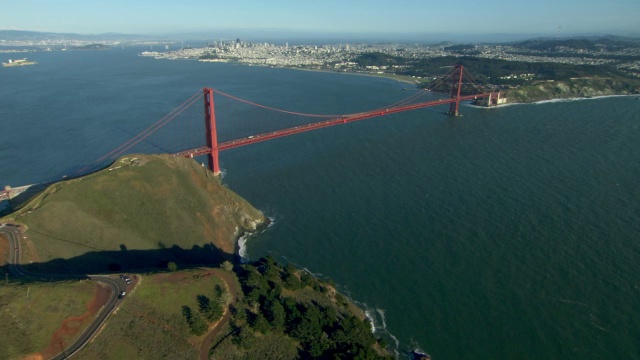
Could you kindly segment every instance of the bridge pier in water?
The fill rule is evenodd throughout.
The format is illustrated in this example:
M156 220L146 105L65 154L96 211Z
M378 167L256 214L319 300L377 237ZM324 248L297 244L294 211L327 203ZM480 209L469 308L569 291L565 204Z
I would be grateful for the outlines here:
M213 89L211 88L203 88L204 102L205 123L206 131L206 138L207 146L210 150L207 155L208 161L208 167L217 177L220 173L219 158L219 151L216 126L214 102Z

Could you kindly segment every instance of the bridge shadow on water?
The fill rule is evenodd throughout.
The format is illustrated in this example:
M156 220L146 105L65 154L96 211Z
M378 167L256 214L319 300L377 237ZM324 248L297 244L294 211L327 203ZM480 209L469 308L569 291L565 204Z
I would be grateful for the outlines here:
M13 277L13 281L22 283L37 282L42 282L62 281L67 280L65 276L55 276L58 275L82 276L84 275L128 273L134 272L139 273L147 273L163 271L168 271L169 262L175 262L178 270L202 267L219 267L224 261L239 262L237 256L223 252L212 244L206 244L202 246L194 246L190 249L184 249L177 246L165 247L160 243L158 249L140 250L128 250L124 244L120 245L120 251L93 251L68 259L54 259L46 262L26 264L22 264L21 268L30 273L38 275L18 277ZM9 273L9 264L0 267L0 273Z

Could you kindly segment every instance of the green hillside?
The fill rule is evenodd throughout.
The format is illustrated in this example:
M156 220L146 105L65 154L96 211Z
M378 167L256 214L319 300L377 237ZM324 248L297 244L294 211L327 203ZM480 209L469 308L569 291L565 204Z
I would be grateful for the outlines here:
M269 256L251 264L232 264L236 238L244 232L255 231L267 222L263 214L227 188L210 172L192 160L168 155L136 155L120 159L108 168L90 175L52 185L9 218L25 225L21 245L22 267L35 273L88 273L114 271L131 273L134 283L98 335L76 356L80 359L162 358L287 359L330 358L335 359L391 359L385 341L374 336L363 312L328 283L315 278L290 264L282 268ZM37 276L27 276L0 291L0 302L8 303L7 328L19 326L20 342L11 335L4 345L13 347L3 353L19 356L34 354L48 358L61 350L82 328L68 328L76 323L85 326L111 295L108 288L87 282L45 282ZM206 263L223 265L219 268L195 266ZM0 247L0 254L7 254L8 247Z
M581 97L589 97L613 95L627 95L636 94L640 91L640 87L637 82L625 81L618 79L602 78L595 77L591 78L585 78L571 79L564 81L553 81L539 82L533 85L521 86L507 90L506 95L510 103L524 103L552 99L559 99Z
M21 284L12 280L10 286L0 285L0 330L3 335L0 338L0 359L19 359L35 354L39 355L31 358L48 358L59 353L61 344L67 346L86 328L98 309L92 308L93 300L98 296L100 287L86 280L51 283L37 283Z
M214 340L210 355L211 359L323 359L392 359L384 340L375 337L371 330L371 326L362 311L336 290L332 284L313 277L307 272L296 268L290 264L284 267L278 265L273 258L267 257L250 264L244 264L236 270L242 290L243 296L234 306L228 330L220 333Z
M265 216L246 201L221 184L220 180L193 160L167 155L135 155L119 159L111 167L82 178L54 184L11 217L27 226L27 235L37 250L28 254L32 262L63 266L65 262L56 259L74 259L74 266L91 265L87 270L98 271L109 265L109 270L154 266L161 261L193 262L198 263L227 259L234 253L235 241L242 233L255 230L265 223Z

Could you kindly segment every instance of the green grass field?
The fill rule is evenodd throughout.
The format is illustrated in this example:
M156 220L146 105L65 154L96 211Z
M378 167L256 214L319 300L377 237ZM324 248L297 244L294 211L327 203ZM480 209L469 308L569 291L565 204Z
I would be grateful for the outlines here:
M197 312L198 307L196 296L204 295L214 299L215 286L219 285L224 289L224 283L207 269L192 270L142 276L142 283L134 291L127 295L127 299L110 319L107 326L98 337L78 354L77 359L194 359L198 357L198 349L189 342L193 339L188 325L182 314L182 307L186 305Z
M83 315L87 310L86 306L95 295L96 285L89 281L77 281L73 282L40 283L22 284L11 284L7 287L3 282L0 288L0 334L0 359L18 358L44 350L50 343L54 332L60 328L64 320L70 317Z
M80 265L116 262L124 262L123 268L141 266L132 262L143 259L167 258L166 252L176 246L186 258L176 261L189 261L192 257L195 262L215 258L215 252L221 253L210 246L205 252L204 247L211 244L229 254L233 253L237 235L244 230L248 231L264 220L264 216L243 199L221 184L219 180L193 160L166 155L137 155L138 160L131 162L131 157L122 159L113 164L111 171L106 169L82 178L55 184L11 217L28 226L27 234L36 246L40 260L44 262L59 258L68 259L76 257ZM128 250L159 251L142 256L127 254ZM88 253L92 255L84 259L77 258Z

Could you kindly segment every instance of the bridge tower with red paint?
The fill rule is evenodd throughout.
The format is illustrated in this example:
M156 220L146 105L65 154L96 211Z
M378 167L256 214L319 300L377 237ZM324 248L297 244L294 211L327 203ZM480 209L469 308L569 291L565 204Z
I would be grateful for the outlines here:
M216 176L220 174L219 155L219 150L217 136L213 89L211 88L203 88L204 102L204 108L207 146L210 150L207 155L208 161L208 167Z
M448 113L453 116L460 116L459 107L461 92L464 67L463 65L456 65L454 73L452 73L451 78L453 82L451 93L451 99L456 99L456 101L450 103L450 109Z

